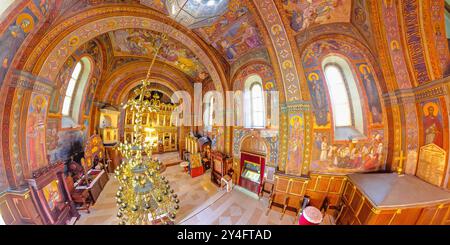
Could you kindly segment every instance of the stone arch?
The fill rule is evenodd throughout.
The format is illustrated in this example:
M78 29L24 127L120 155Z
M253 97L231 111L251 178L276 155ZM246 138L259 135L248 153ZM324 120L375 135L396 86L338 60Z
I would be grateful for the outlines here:
M236 154L235 152L235 157L237 156L240 161L240 154L244 141L250 138L255 138L263 143L265 147L265 155L266 159L270 159L270 149L271 149L270 145L266 140L266 139L262 137L257 133L252 132L248 131L248 132L243 138L242 137L238 143L239 148L239 152ZM268 162L270 161L265 160Z
M125 86L124 81L143 79L146 77L149 64L151 64L147 61L141 61L137 62L132 62L125 65L114 71L110 76L106 78L102 85L100 92L98 95L98 99L110 102L114 102L114 97L117 97L121 87ZM185 90L192 94L193 90L193 84L185 74L174 68L165 66L161 62L156 62L151 73L151 79L162 81L162 80L166 81L170 84L170 88L175 92L177 90Z
M266 90L276 90L282 86L279 81L275 79L275 75L272 66L262 61L258 61L254 62L250 62L245 64L238 69L235 74L231 80L231 85L234 91L239 90L243 90L243 83L247 77L253 74L257 74L261 77L263 81L263 85L266 85L269 81L272 85L270 89L263 88Z

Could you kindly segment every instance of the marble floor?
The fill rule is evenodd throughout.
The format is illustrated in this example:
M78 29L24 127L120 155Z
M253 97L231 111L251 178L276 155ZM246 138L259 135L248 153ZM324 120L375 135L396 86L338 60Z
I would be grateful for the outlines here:
M210 180L210 175L206 174L193 179L178 166L172 166L167 168L163 175L167 177L171 185L180 198L180 209L177 214L177 218L175 222L178 223L200 207L220 197L224 192L219 190ZM116 203L115 194L118 188L118 182L112 175L109 181L100 195L96 204L90 208L90 215L85 211L80 211L81 217L75 224L82 225L104 224L109 225L118 224L119 220L115 217L118 210Z
M177 165L169 166L163 174L168 178L175 191L178 195L180 200L180 208L175 223L182 225L287 225L291 225L295 223L295 219L294 214L287 211L281 220L281 213L275 208L266 213L268 201L266 197L259 200L256 194L250 192L236 185L231 192L227 192L219 188L212 183L210 179L210 171L196 178L192 178ZM101 194L96 204L90 208L92 213L88 214L84 211L80 211L81 216L76 223L78 225L117 225L119 221L116 217L117 209L114 197L118 187L118 183L112 175L110 180ZM326 216L323 223L330 224L333 222Z
M231 192L227 193L197 214L195 214L181 222L181 224L190 225L290 225L294 224L295 215L287 212L281 220L281 213L275 208L266 213L267 209L268 200L266 197L259 200L257 196L240 187L235 186Z

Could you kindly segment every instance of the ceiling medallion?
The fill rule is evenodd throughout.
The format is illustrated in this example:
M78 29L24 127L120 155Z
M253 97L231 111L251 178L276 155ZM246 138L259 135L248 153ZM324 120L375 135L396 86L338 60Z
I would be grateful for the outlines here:
M203 27L210 26L221 16L226 12L228 8L229 0L166 0L166 7L170 17L176 21L190 29L200 28Z

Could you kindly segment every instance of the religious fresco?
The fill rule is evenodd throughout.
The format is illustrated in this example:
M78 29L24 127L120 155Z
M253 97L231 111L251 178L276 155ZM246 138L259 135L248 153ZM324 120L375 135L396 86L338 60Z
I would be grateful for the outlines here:
M303 172L301 168L303 161L302 159L304 142L304 130L305 124L302 112L295 113L289 113L289 140L286 166L285 167L286 174L299 175Z
M1 87L7 72L16 53L30 32L34 30L39 20L35 13L33 13L29 7L26 7L17 17L7 28L5 32L0 36L0 87Z
M304 30L311 26L330 23L345 22L349 22L351 14L351 5L352 1L334 0L282 0L282 6L289 19L291 29L297 32Z
M386 155L383 140L383 131L374 131L369 140L361 141L354 139L341 143L332 143L330 132L316 132L314 133L313 156L313 160L311 163L310 169L312 172L341 173L362 172L375 171L383 167Z
M352 45L346 42L338 40L334 40L326 39L328 40L319 41L314 43L305 50L303 55L302 60L303 65L307 68L321 66L320 58L327 54L334 53L344 53L347 58L351 60L361 60L365 58L359 49Z
M329 55L341 54L351 61L350 67L355 71L356 77L363 87L368 100L367 105L371 124L381 124L383 120L382 113L382 107L380 102L378 89L376 85L377 83L373 69L366 61L367 60L358 48L343 41L333 40L324 40L313 43L305 50L303 55L302 60L313 104L315 119L315 128L330 128L331 116L327 88L322 69L322 60Z
M444 15L445 8L441 2L437 1L431 1L432 5L433 5L432 10L432 18L434 29L436 50L440 60L442 72L441 73L442 77L446 77L450 75L450 60L448 56L449 45L445 30L446 22Z
M27 151L28 163L29 171L31 172L40 168L47 165L46 146L46 118L48 99L44 95L33 93L31 99L30 106L28 110L28 116L26 126L27 146Z
M229 62L233 62L249 52L253 52L255 49L263 46L263 42L260 34L252 15L244 2L240 0L230 0L228 8L229 9L224 15L220 17L216 23L209 27L200 28L195 30L204 40L218 50Z
M351 18L354 25L365 38L365 39L369 45L369 46L374 47L374 41L375 43L374 37L372 33L372 24L369 11L369 2L365 0L354 0L353 3L352 13Z
M376 86L376 83L372 69L368 65L367 63L361 63L356 65L358 69L358 73L366 91L367 101L370 113L369 115L370 121L374 124L381 124L383 120L382 115L382 108L379 95L378 90Z
M383 126L383 112L381 103L377 77L372 66L367 61L367 59L359 49L349 42L342 40L327 40L329 39L316 42L306 48L302 57L302 60L305 71L305 75L311 97L314 118L313 123L314 132L312 153L310 170L316 172L335 173L364 172L375 171L383 167L385 161L386 153L384 148L385 142ZM363 114L367 115L366 124L367 132L363 132L368 138L357 139L353 137L343 141L336 141L334 138L334 131L331 107L327 84L325 80L322 65L322 60L330 55L339 55L346 58L353 73L359 90L363 109Z
M59 137L58 132L60 129L61 118L49 118L47 119L46 136L46 143L47 155L50 163L54 163L58 160L56 157L57 154Z
M115 56L136 56L148 58L153 58L155 48L159 45L159 34L151 31L139 29L123 29L110 32L110 37L113 47ZM197 81L202 81L209 76L204 66L196 56L184 45L171 39L168 40L170 41L164 42L158 55L159 59L179 69Z
M264 90L269 91L277 91L276 83L274 73L272 67L268 65L264 64L257 63L246 67L239 72L235 79L233 83L233 89L236 90L244 90L245 82L246 78L247 78L252 75L256 74L261 77L261 78L263 82L263 86Z
M95 94L96 89L98 84L98 79L94 77L88 81L87 88L85 96L85 100L83 108L84 114L84 115L89 116L90 114L91 108L94 100Z
M329 108L329 99L327 94L328 90L326 87L326 83L323 79L320 71L316 70L306 74L308 85L312 100L314 110L313 112L315 116L314 124L314 128L331 128L331 119L330 121L331 114Z
M438 99L434 100L421 103L422 114L423 136L422 134L423 140L423 145L434 144L442 148L444 143L444 126L442 115L442 109L440 103Z
M63 65L56 78L55 83L56 87L52 94L49 108L50 112L54 113L58 113L60 109L60 104L62 103L66 88L69 81L72 73L76 63L75 57L70 56Z
M225 136L224 133L224 127L214 127L213 129L213 133L209 135L211 139L211 149L215 151L223 151L224 149Z
M132 57L116 57L112 63L111 68L112 72L113 71L127 64L133 62L142 60L140 58Z

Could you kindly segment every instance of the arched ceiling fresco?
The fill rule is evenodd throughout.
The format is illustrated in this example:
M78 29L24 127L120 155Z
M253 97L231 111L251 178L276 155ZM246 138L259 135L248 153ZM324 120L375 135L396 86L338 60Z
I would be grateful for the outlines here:
M283 8L290 21L290 28L296 32L302 31L310 27L323 24L342 22L350 22L352 1L338 0L315 1L309 0L282 0Z
M242 57L260 50L266 50L266 45L260 29L261 25L257 25L257 13L253 1L230 0L228 11L212 26L191 30L220 55L225 62L225 66L232 65ZM350 22L352 14L352 1L334 0L313 1L309 0L276 0L281 15L288 20L293 35L297 35L307 28L324 24ZM136 29L123 29L110 32L103 39L110 42L107 46L112 49L111 56L118 65L139 59L150 59L155 43L157 33L146 30ZM165 0L70 0L62 1L46 0L44 1L36 1L38 6L49 11L51 19L62 20L66 19L73 15L86 9L105 4L126 4L130 6L145 6L166 15ZM158 59L184 72L195 82L201 82L209 77L207 70L189 48L174 40L170 40L163 48Z
M229 4L229 10L213 25L209 27L199 28L192 31L201 37L207 44L212 46L230 65L241 57L259 48L264 49L264 44L260 32L257 28L253 14L250 12L247 1L235 0L231 0ZM167 13L165 6L165 0L76 0L67 0L56 3L58 11L54 14L60 18L64 18L75 13L99 4L107 4L120 3L132 5L136 5L149 7L163 14ZM132 36L140 32L135 32L129 34ZM117 33L113 33L112 36L117 35ZM122 31L119 35L124 34Z
M112 48L111 52L114 57L125 58L137 58L152 59L156 49L159 44L159 33L151 31L139 29L120 29L108 33ZM174 39L170 39L163 43L158 55L157 59L174 67L185 73L196 82L200 82L204 80L209 76L205 67L190 49Z
M194 30L198 34L208 43L218 50L220 54L222 54L229 63L232 63L244 55L250 52L255 52L255 49L263 47L263 41L260 33L256 26L254 16L250 13L247 1L235 0L231 0L229 4L229 9L214 25Z

